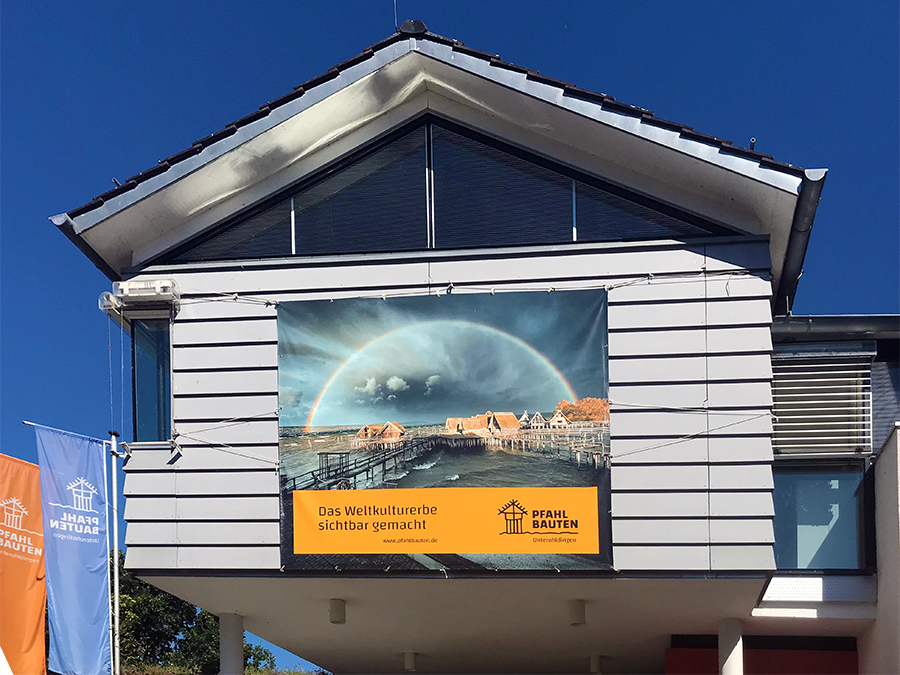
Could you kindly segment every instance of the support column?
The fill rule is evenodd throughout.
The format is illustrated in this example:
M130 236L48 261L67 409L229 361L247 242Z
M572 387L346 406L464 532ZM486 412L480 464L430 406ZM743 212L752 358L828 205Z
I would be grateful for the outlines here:
M220 639L220 675L243 675L243 616L236 614L221 613L219 617Z
M720 675L743 675L744 671L743 664L742 627L740 620L736 619L720 619L718 627L718 651L719 671Z

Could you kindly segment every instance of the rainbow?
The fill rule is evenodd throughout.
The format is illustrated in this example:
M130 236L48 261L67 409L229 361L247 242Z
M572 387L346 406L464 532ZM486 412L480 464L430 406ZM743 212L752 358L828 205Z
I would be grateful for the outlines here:
M432 326L438 324L451 327L475 329L499 336L524 348L533 355L549 369L553 372L564 386L572 401L576 401L577 397L564 375L542 354L527 343L514 335L490 326L473 322L457 320L435 320L409 324L380 335L364 345L355 352L334 371L320 391L311 408L305 424L304 431L308 433L313 425L313 420L317 410L326 392L343 371L350 364L368 349L400 332L408 330L413 327Z

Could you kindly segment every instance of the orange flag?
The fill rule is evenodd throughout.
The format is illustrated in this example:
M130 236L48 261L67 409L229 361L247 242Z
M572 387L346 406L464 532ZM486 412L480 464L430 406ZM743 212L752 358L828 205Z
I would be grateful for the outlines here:
M0 453L0 510L2 517L0 524L0 647L14 675L36 675L46 672L45 637L45 620L46 590L44 574L41 498L38 466Z

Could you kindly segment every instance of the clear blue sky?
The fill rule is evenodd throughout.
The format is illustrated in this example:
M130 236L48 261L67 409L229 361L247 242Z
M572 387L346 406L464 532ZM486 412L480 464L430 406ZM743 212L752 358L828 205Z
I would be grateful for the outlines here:
M394 28L392 0L315 3L154 2L34 2L3 0L0 10L0 416L0 452L35 461L33 434L19 423L24 418L101 437L110 427L107 321L96 308L97 296L111 284L46 218L75 207L133 175L388 35ZM758 149L799 166L830 168L793 313L897 313L900 308L898 212L898 90L898 6L896 2L849 3L832 0L780 2L577 2L479 1L431 2L397 0L399 19L420 18L432 30L538 71L652 110L658 115L744 145L755 135ZM127 400L124 425L120 422L119 335L113 332L114 426L130 428Z

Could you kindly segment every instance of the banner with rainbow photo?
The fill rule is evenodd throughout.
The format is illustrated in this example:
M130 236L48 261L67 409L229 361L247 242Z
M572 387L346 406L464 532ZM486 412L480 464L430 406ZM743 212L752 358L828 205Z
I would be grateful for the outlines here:
M607 295L601 290L439 295L282 303L278 309L280 467L282 500L282 561L286 569L313 571L384 571L402 574L433 570L496 571L601 570L609 568L609 436Z

